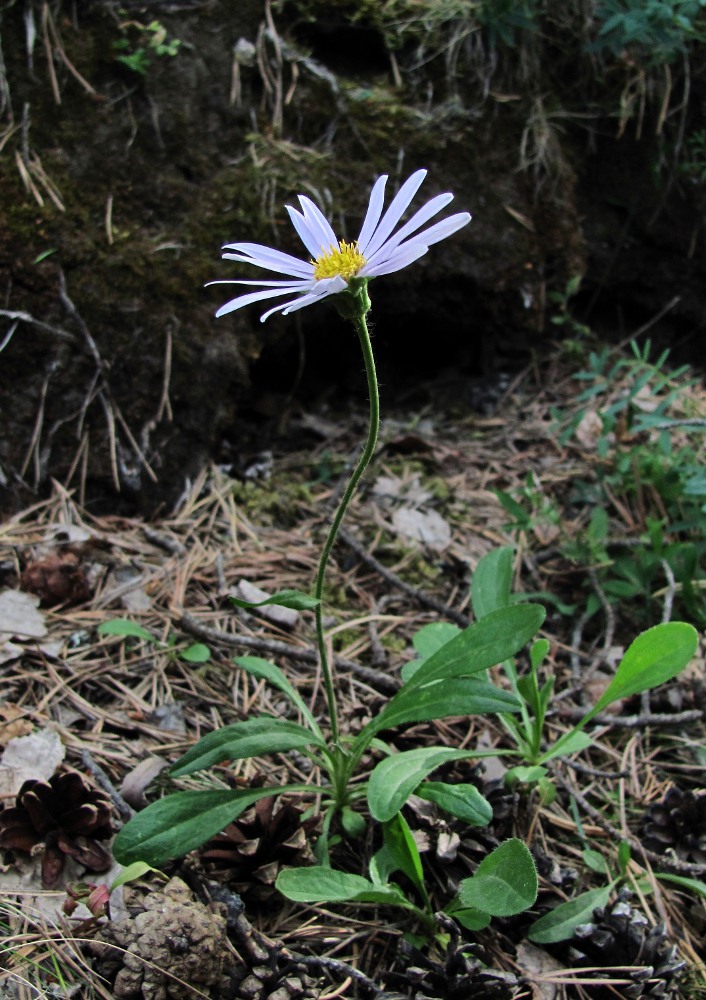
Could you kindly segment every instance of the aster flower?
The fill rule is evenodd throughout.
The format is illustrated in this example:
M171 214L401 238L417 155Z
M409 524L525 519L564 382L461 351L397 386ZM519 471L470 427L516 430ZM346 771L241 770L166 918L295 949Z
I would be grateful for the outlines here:
M400 270L422 257L431 245L451 235L467 224L472 217L467 213L455 214L427 228L421 228L452 201L454 195L447 193L432 198L395 232L396 228L426 176L427 170L418 170L407 179L383 214L385 188L388 177L384 175L378 178L372 189L366 214L358 239L352 243L337 239L333 229L318 207L307 196L299 195L301 210L286 206L294 227L312 258L306 261L260 244L238 243L224 245L223 258L249 264L287 276L277 280L221 280L208 283L246 285L259 289L236 297L223 305L215 315L219 317L256 302L283 296L294 296L261 315L263 323L272 313L281 312L285 315L347 290L351 281L369 279Z

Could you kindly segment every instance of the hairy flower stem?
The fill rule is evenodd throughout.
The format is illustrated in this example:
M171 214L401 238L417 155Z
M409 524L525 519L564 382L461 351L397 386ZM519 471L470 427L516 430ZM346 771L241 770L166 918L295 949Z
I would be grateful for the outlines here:
M373 456L377 442L380 423L379 394L374 357L365 315L370 311L370 300L367 293L367 281L363 279L352 279L349 283L349 291L336 297L335 303L344 316L352 320L359 338L363 354L369 393L369 423L367 441L352 475L346 487L334 517L320 558L314 595L319 601L315 614L317 641L329 711L331 736L335 752L340 752L338 716L333 675L327 652L323 626L323 615L322 602L326 571L329 559L344 517L358 484ZM341 804L346 791L345 782L342 787L335 787L337 805ZM338 784L334 775L334 787Z

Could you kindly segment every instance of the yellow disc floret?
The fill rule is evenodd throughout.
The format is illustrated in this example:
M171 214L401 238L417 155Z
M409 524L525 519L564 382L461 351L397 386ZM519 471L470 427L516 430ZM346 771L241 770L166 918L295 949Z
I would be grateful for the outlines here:
M313 263L314 267L314 276L316 280L326 279L339 276L347 281L356 276L367 260L359 249L357 243L348 243L342 240L337 247L331 245L330 249L319 256Z

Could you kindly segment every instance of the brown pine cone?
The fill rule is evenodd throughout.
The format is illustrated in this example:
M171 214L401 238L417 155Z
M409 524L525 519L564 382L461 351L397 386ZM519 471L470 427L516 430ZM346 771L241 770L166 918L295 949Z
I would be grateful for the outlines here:
M220 997L228 988L228 978L225 972L226 959L230 951L226 929L226 919L219 906L208 906L198 901L185 883L180 878L172 878L163 888L153 889L134 907L130 897L132 916L103 925L96 939L88 944L88 950L95 956L97 971L111 982L113 995L118 1000L140 998L147 1000L190 1000L196 995Z
M684 791L673 785L661 801L648 806L640 832L641 841L645 847L659 854L663 854L665 850L672 849L680 860L701 864L706 864L706 790Z
M263 799L206 844L200 853L207 870L227 877L231 885L250 902L270 897L275 880L282 866L287 865L301 866L312 863L313 856L308 839L308 834L317 821L302 821L300 811L289 803L270 797Z
M102 791L92 787L80 772L71 771L53 775L48 781L26 780L17 794L14 806L5 807L0 813L0 848L31 854L42 850L42 883L45 889L56 888L60 881L67 856L72 857L91 872L103 872L109 869L111 862L110 852L100 842L111 837L113 833L111 818L112 807L109 797Z
M621 977L633 980L629 985L604 987L583 987L588 996L606 998L620 996L633 1000L650 997L675 998L681 996L679 987L685 963L678 958L676 945L668 938L662 925L651 927L643 914L632 906L630 890L620 889L617 901L610 906L595 910L592 921L575 929L572 953L576 965L599 965L606 968L619 967Z

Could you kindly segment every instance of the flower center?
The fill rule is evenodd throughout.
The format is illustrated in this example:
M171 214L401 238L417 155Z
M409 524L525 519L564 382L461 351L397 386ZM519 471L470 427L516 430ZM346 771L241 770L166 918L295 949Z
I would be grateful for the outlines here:
M332 245L329 250L321 254L313 263L314 267L314 276L316 280L331 278L339 276L347 281L356 275L366 262L366 258L360 251L357 243L348 243L342 240L337 248Z

